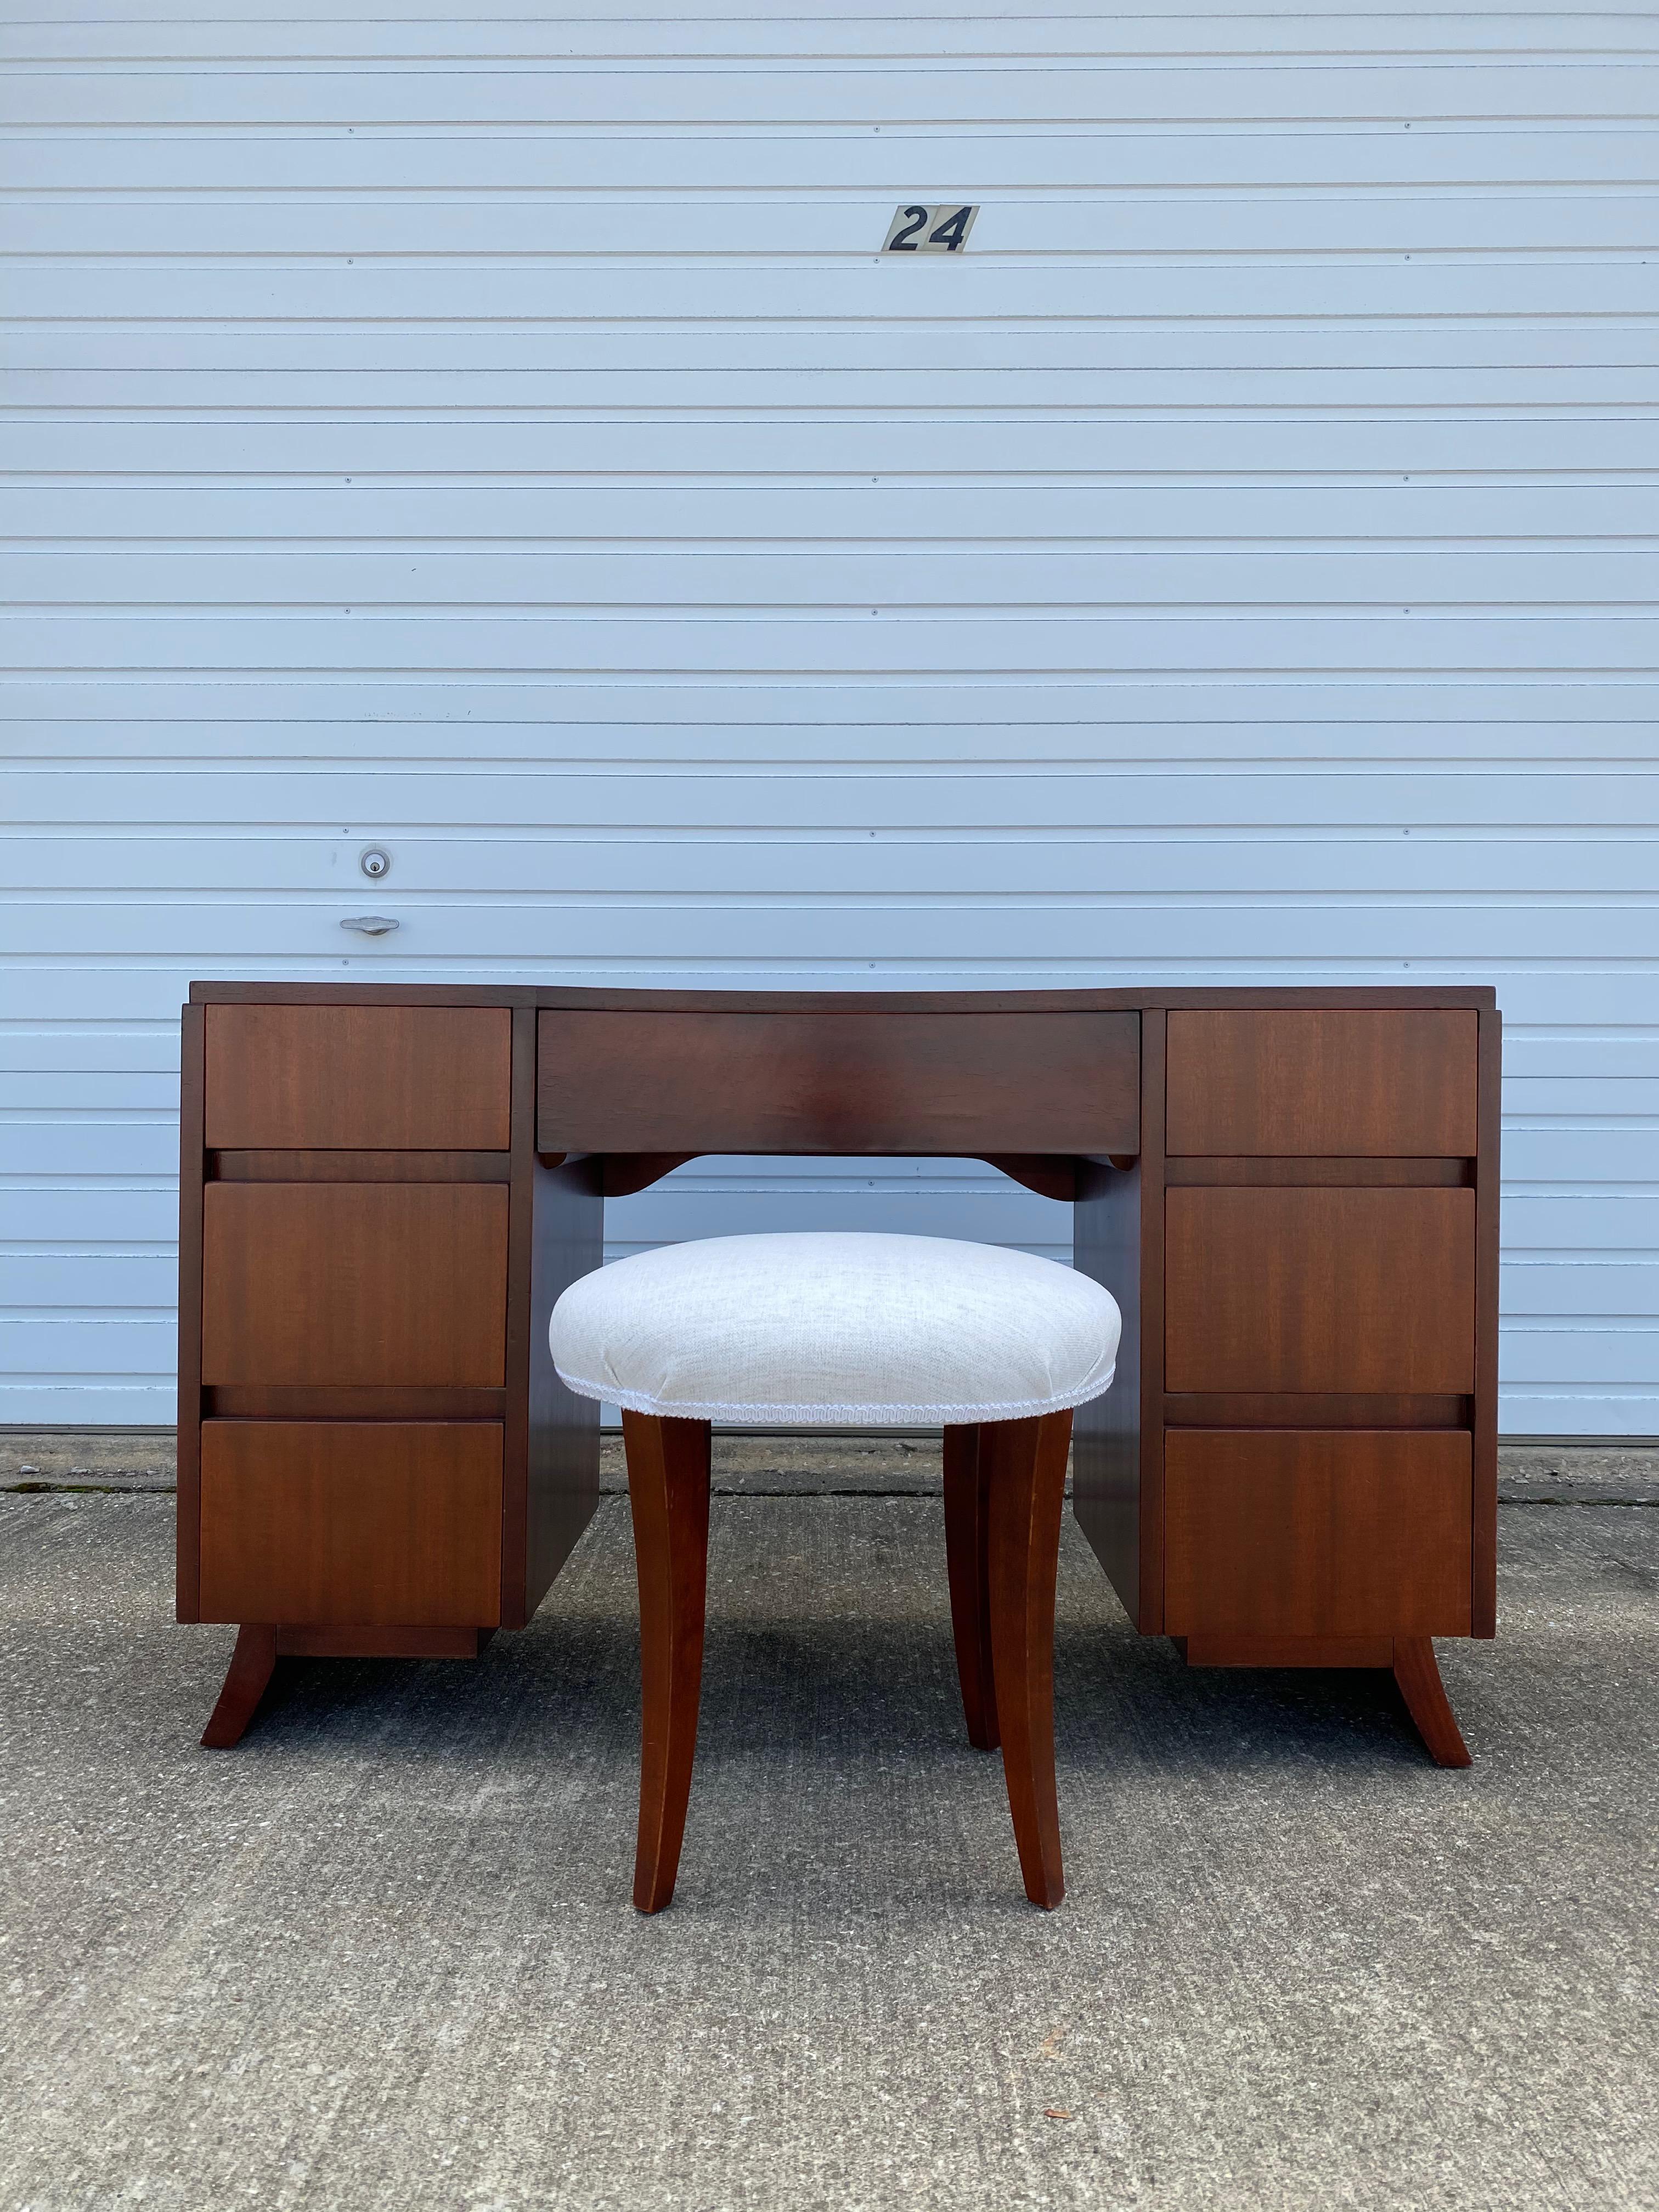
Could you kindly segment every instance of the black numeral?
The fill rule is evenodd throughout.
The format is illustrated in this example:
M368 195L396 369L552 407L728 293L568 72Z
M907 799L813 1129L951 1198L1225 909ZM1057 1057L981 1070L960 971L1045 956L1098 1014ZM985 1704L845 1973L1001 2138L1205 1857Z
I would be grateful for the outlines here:
M888 246L888 251L917 251L917 246L912 241L919 232L925 228L929 210L925 207L910 206L902 210L908 220L905 228L895 234Z
M930 233L928 243L940 245L953 252L961 248L971 210L970 206L962 206L945 222L942 222ZM914 211L907 210L907 214Z

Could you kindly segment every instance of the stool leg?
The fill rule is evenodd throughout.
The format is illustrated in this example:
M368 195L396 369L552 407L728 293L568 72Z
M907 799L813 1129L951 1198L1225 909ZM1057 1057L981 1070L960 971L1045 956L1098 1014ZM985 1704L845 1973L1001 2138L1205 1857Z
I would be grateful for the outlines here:
M642 1693L641 1764L634 1902L641 1913L655 1913L672 1898L687 1811L697 1729L704 1635L711 1438L708 1421L665 1419L624 1411L623 1418L640 1600Z
M945 1427L943 1463L947 1565L956 1658L969 1744L981 1750L995 1750L999 1741L990 1626L989 1553L988 1522L989 1462L981 1449L981 1429L975 1425L956 1425Z
M990 1607L995 1694L1008 1795L1026 1895L1045 1910L1057 1905L1064 1894L1053 1738L1053 1641L1058 1553L1072 1414L1067 1410L1037 1419L984 1425L979 1450L988 1466Z

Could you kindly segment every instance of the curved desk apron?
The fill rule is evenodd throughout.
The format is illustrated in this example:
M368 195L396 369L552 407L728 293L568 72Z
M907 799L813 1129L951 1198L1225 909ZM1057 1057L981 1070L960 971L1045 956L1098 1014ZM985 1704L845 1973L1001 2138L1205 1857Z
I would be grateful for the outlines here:
M1391 1668L1434 1757L1466 1762L1429 1639L1495 1632L1498 1015L1490 989L808 994L256 984L195 985L184 1013L178 1615L241 1628L206 1743L238 1740L281 1654L474 1656L493 1631L529 1620L598 1501L598 1408L563 1390L545 1348L553 1299L601 1258L604 1205L706 1153L975 1157L1074 1208L1074 1263L1111 1290L1125 1316L1117 1386L1077 1418L1073 1510L1136 1627L1174 1638L1189 1664Z

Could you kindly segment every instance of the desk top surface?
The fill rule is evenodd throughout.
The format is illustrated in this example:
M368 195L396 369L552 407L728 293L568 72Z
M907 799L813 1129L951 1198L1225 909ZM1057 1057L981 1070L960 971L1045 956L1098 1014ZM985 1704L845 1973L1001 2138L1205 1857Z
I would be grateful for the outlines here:
M1497 995L1493 986L1232 987L898 993L859 989L834 992L758 992L744 990L656 990L520 984L337 983L323 981L191 981L191 1004L301 1004L491 1006L579 1012L769 1013L855 1012L866 1014L1124 1012L1243 1006L1262 1008L1494 1008Z

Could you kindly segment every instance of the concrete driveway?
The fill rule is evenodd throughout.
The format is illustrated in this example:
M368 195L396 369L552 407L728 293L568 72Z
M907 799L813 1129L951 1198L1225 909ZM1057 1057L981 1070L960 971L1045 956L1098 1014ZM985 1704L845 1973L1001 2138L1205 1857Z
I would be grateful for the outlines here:
M698 1772L677 1902L650 1923L629 1905L638 1721L635 1602L626 1503L611 1498L532 1628L467 1662L288 1662L254 1732L232 1753L198 1750L231 1633L171 1623L171 1499L145 1493L0 1496L0 2205L7 2212L248 2206L477 2212L578 2209L1011 2208L1652 2208L1659 2197L1659 1511L1638 1504L1505 1506L1500 1641L1442 1646L1443 1667L1477 1765L1466 1774L1430 1766L1383 1676L1187 1672L1165 1643L1134 1638L1070 1521L1061 1560L1058 1749L1070 1895L1051 1917L1022 1899L998 1763L966 1748L952 1674L939 1500L927 1496L725 1496L714 1506L708 1662Z

